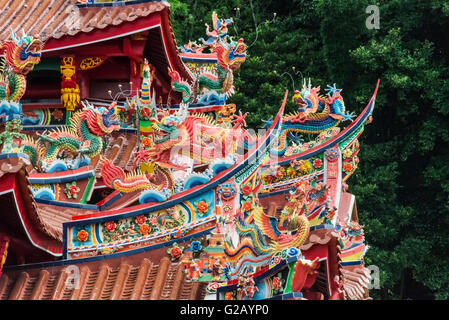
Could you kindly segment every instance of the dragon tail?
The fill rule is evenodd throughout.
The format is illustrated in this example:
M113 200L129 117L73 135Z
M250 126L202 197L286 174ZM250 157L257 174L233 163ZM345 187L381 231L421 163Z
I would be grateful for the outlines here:
M252 224L244 226L238 221L236 221L236 225L237 231L240 236L250 236L251 241L250 245L252 250L258 254L258 255L270 253L272 252L272 248L266 245L265 242L264 237L261 233L260 229L258 229L256 225L252 223Z
M306 216L305 215L302 215L298 216L299 221L299 225L297 229L296 233L293 239L289 241L285 242L279 242L281 241L273 242L271 245L272 250L276 252L280 252L284 249L294 247L298 248L307 240L309 233L309 222Z
M34 167L38 165L40 161L43 151L41 147L33 138L26 135L22 142L24 145L23 152L28 155L29 158L31 163Z
M158 189L156 186L155 187L139 169L134 172L126 174L125 173L122 168L114 165L111 160L107 159L102 159L102 163L101 174L104 182L107 186L119 191L127 193L139 190L144 190L150 188L154 189Z
M182 100L184 103L188 103L191 101L192 97L192 92L190 85L185 81L181 81L179 82L174 82L173 85L173 90L182 93Z

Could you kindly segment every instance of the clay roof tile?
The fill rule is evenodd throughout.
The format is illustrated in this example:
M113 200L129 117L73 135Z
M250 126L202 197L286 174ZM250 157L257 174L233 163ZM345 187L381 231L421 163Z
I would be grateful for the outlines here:
M0 281L0 299L26 299L33 293L33 299L99 299L103 300L116 299L159 299L163 300L180 298L199 299L204 296L205 286L198 283L187 282L181 264L176 262L170 262L167 257L161 259L158 264L154 263L141 255L139 260L135 258L130 259L124 258L119 263L113 259L106 259L100 263L92 262L79 265L81 270L79 288L74 290L58 289L65 279L62 275L66 273L66 267L62 266L43 268L38 268L14 271L6 270Z
M8 39L10 35L10 26L16 32L23 27L28 34L40 34L41 38L45 41L50 38L54 38L58 39L65 35L75 35L80 31L85 32L89 32L95 29L103 29L110 25L118 25L124 22L130 22L134 21L140 17L144 17L154 12L163 10L169 6L168 2L151 1L147 1L137 4L129 4L120 6L106 7L91 6L85 7L78 7L76 0L7 0L0 0L0 42Z

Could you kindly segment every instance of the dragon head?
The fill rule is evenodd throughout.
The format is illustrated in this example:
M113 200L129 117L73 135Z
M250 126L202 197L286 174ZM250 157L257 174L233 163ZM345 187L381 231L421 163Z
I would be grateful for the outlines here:
M100 108L94 108L89 104L83 110L81 115L85 117L88 126L91 132L99 136L111 133L120 129L120 122L117 116L117 112L116 103L114 102L107 108L102 107Z
M176 70L172 70L169 66L168 69L168 73L170 77L172 86L173 86L174 81L175 82L177 82L181 81L181 78L179 74Z
M301 91L295 90L293 98L294 102L296 102L298 106L298 110L300 114L306 114L315 112L319 102L318 97L318 92L320 91L320 87L313 87L312 89L311 83L309 78L309 83L307 87L305 80L304 81L303 87Z
M229 69L235 72L246 59L246 51L247 47L242 38L241 38L236 42L232 42L228 44L222 41L218 42L216 46L213 49L213 51L217 52L217 56L218 62L223 69Z
M11 68L12 72L23 75L27 75L32 70L36 64L40 62L41 54L44 44L36 34L34 37L24 35L20 38L11 30L11 40L8 40L1 44L0 48L4 53L7 65Z
M152 125L155 135L154 141L156 145L161 144L170 140L177 140L180 134L178 128L180 120L177 117L172 115L164 116L160 121L154 121Z

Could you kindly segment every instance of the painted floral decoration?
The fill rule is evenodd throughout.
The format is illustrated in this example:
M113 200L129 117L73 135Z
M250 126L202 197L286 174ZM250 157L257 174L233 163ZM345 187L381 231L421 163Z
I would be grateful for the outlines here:
M199 201L195 201L194 203L196 207L196 212L201 216L203 216L207 214L209 210L210 204L210 203L203 199L204 200Z
M311 160L292 160L286 167L280 166L273 166L262 171L262 179L265 184L271 184L286 180L291 179L312 173L313 169L318 169L322 167L322 160L318 158L313 161Z
M289 178L293 178L295 177L297 173L292 167L288 167L287 170L287 174Z
M281 286L281 281L279 277L274 277L272 280L272 285L274 290L279 290Z
M80 190L80 188L76 186L76 181L73 181L71 184L69 183L66 184L65 193L69 199L73 198L76 199Z
M87 231L85 230L80 230L77 234L77 239L82 242L84 242L88 240L89 235Z
M157 218L155 217L153 217L149 219L150 223L154 226L157 226L158 224Z
M245 195L249 195L251 194L253 190L252 189L249 185L245 185L244 187L243 185L242 192Z
M105 223L105 229L110 232L114 231L116 227L116 223L112 221L109 221Z
M150 233L151 229L147 224L142 224L139 229L139 231L142 235L146 235Z
M62 120L63 114L63 113L60 109L56 109L52 112L52 116L58 121Z
M141 116L146 118L147 116L148 118L151 114L151 109L147 107L143 107L140 111L141 112Z
M196 240L197 241L192 241L190 247L192 251L192 252L197 253L201 251L202 249L202 247L201 242Z
M344 158L348 158L352 156L352 151L350 149L347 149L343 150L343 156Z
M318 158L314 160L313 162L313 166L316 170L317 169L321 168L323 164L321 159Z
M298 170L303 174L307 174L311 173L312 170L310 161L306 160L301 160L300 163Z
M174 261L178 259L182 256L184 248L185 247L180 246L176 243L174 243L171 248L167 249L167 252L170 256L172 261Z
M229 291L227 292L226 292L225 296L225 300L234 300L234 293L233 291Z
M141 141L142 145L146 147L151 147L152 143L151 139L147 137L144 137Z
M348 162L344 164L343 168L345 172L350 172L353 168L353 167L351 163Z
M245 212L247 212L251 210L253 206L252 206L251 202L247 201L245 202L244 202L242 206L242 210Z
M278 273L277 275L272 278L271 282L273 291L273 295L281 294L283 291L283 287L285 283L285 279L282 278L282 273Z
M142 225L146 222L147 218L143 215L140 215L136 217L136 223L140 225Z
M186 222L186 217L179 208L177 209L169 210L170 208L155 212L127 218L116 221L108 221L104 223L102 228L103 238L104 242L112 242L142 237L162 231L171 229L182 225Z

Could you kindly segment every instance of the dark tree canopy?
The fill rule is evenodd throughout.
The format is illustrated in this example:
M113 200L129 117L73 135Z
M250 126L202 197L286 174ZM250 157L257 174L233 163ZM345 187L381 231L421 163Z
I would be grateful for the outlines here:
M229 33L236 38L244 38L249 47L247 60L239 70L236 82L236 93L231 99L241 110L250 112L247 123L254 128L262 127L262 121L276 114L286 88L291 92L301 86L302 77L311 78L313 84L323 86L335 83L344 90L342 94L350 111L361 112L371 96L378 78L381 82L371 125L367 126L361 138L360 166L349 182L349 191L356 195L360 221L365 227L366 242L370 246L366 258L366 265L377 265L381 272L381 290L371 290L371 296L380 299L449 299L449 289L449 181L449 42L447 38L449 23L449 4L443 0L418 1L414 0L315 0L251 1L233 0L211 2L204 0L171 0L172 23L179 45L206 35L204 23L209 23L214 10L223 18L234 17ZM380 29L368 29L365 24L367 18L366 7L376 3L380 9ZM286 111L294 110L294 105L290 102Z

